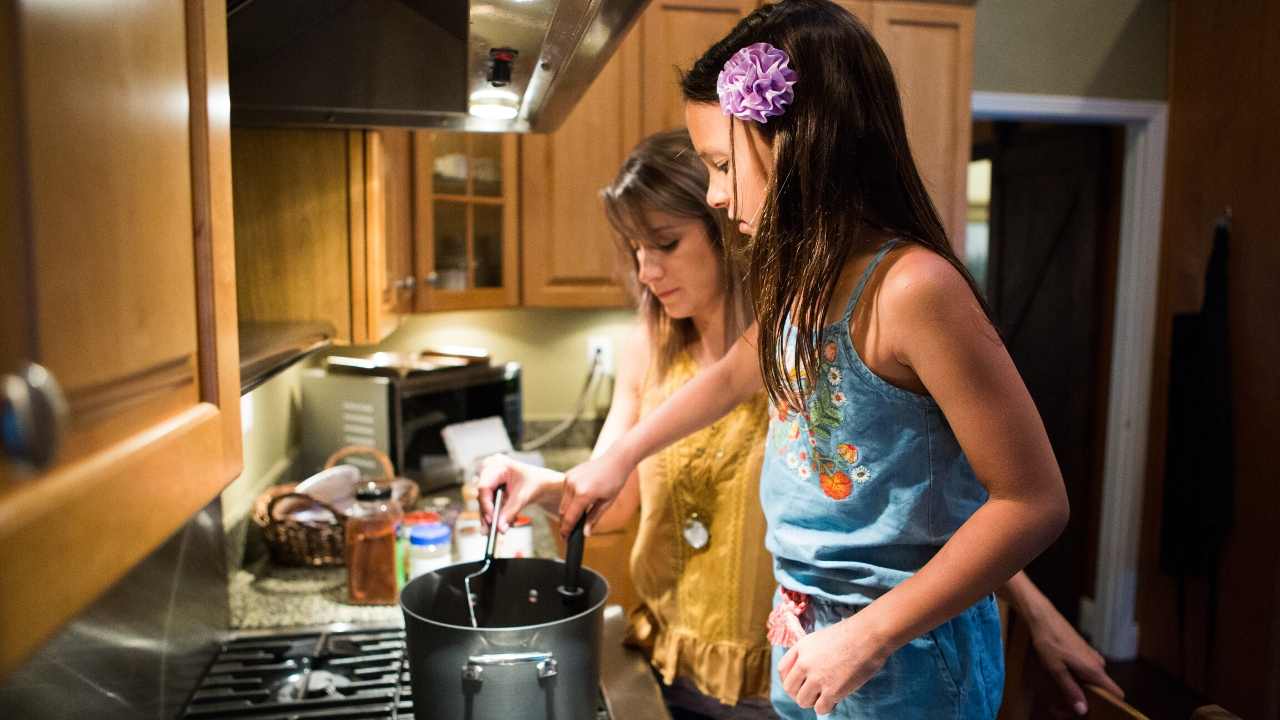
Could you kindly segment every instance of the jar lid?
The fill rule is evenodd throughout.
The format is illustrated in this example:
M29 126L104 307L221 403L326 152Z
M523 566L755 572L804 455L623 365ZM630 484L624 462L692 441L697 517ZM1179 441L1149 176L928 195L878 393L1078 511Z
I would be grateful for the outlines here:
M402 524L406 526L429 523L438 523L442 522L442 518L438 513L431 511L414 511L404 515Z
M386 500L392 498L392 488L390 484L371 480L357 485L356 496L357 500L365 501L380 500Z
M410 530L410 544L416 546L422 546L440 544L449 540L451 533L447 525L436 522L413 525Z

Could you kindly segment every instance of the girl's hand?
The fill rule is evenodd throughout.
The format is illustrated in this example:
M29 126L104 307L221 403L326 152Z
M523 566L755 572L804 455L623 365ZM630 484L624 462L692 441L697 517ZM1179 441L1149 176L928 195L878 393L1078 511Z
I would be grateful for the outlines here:
M523 508L549 491L563 484L563 475L551 470L519 462L505 455L493 455L484 460L478 473L476 483L479 490L479 500L485 524L492 524L493 499L494 491L499 487L506 486L505 496L498 521L500 531L505 533L516 516Z
M877 640L878 635L859 622L860 615L856 614L847 619L801 638L784 656L778 666L779 676L785 691L801 708L813 708L819 715L831 713L839 701L858 689L883 667L892 651L886 644Z
M615 453L608 452L571 469L566 475L559 511L561 519L560 536L567 538L578 519L584 512L588 513L587 523L589 529L616 499L635 467L618 458Z
M1106 674L1104 658L1086 642L1059 613L1046 613L1036 622L1028 622L1032 642L1037 655L1057 685L1065 706L1053 708L1062 716L1085 715L1088 710L1085 694L1081 688L1082 684L1096 685L1122 699L1125 692Z

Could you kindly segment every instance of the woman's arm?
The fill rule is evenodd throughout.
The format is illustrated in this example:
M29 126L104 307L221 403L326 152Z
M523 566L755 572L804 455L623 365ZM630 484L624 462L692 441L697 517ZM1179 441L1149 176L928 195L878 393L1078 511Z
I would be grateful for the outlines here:
M646 377L651 363L649 336L647 329L642 326L637 326L629 339L619 360L618 376L608 415L597 438L591 458L597 458L606 453L612 445L638 422ZM622 530L638 510L640 502L638 473L633 471L629 475L615 503L603 514L592 528L593 535Z
M724 357L697 375L615 441L605 453L569 471L561 501L561 533L566 537L583 511L591 510L588 522L594 524L614 501L641 460L718 419L760 390L762 383L756 354L757 330L754 324L732 346Z
M977 476L988 491L988 500L965 522L922 569L858 613L830 628L802 639L778 665L784 687L803 707L812 706L820 713L829 712L835 702L864 683L896 649L956 615L1004 583L1053 541L1065 526L1068 512L1065 488L1040 417L1005 348L962 277L947 261L928 251L911 249L895 260L874 300L877 322L899 363L912 370L941 408Z
M1019 572L998 591L1013 607L1027 625L1036 654L1057 685L1061 695L1062 707L1082 716L1088 712L1087 698L1080 685L1089 684L1098 686L1123 699L1124 691L1106 674L1104 658L1088 644L1034 584L1024 572Z

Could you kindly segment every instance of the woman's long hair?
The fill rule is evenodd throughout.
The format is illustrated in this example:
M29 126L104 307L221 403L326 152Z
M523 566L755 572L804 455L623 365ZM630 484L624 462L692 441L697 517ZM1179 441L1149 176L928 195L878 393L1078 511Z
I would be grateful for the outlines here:
M888 59L867 28L848 12L827 0L784 0L752 12L681 75L681 86L687 102L719 104L716 83L720 71L735 52L751 43L766 42L785 51L798 77L793 101L784 114L755 127L772 143L775 162L754 237L746 242L746 274L760 333L759 355L765 387L774 401L804 407L800 377L815 377L820 333L840 272L852 254L866 250L863 231L871 227L929 248L946 259L966 278L980 304L987 309L974 281L950 246L942 222L924 186L910 152L900 99ZM788 320L796 329L794 365L789 369L784 338Z
M639 267L635 248L656 235L648 220L648 212L656 211L700 222L713 249L720 260L719 279L723 294L726 347L739 337L750 322L749 304L745 297L740 271L723 239L735 230L730 229L724 213L708 206L705 201L708 173L693 148L687 131L682 129L654 134L640 142L627 157L614 181L601 191L607 217L614 230L620 268L650 335L654 368L659 379L665 376L678 355L699 339L692 320L671 318L658 300L638 279Z

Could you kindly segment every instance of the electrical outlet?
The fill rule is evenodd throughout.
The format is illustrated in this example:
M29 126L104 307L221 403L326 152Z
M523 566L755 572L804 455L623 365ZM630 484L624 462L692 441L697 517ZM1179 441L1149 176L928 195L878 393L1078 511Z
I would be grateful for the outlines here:
M614 375L614 356L612 339L606 336L592 336L587 339L588 348L587 353L587 361L589 365L592 359L599 352L599 359L597 363L597 370L606 375Z

